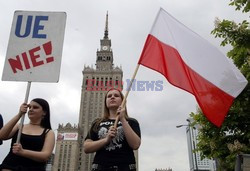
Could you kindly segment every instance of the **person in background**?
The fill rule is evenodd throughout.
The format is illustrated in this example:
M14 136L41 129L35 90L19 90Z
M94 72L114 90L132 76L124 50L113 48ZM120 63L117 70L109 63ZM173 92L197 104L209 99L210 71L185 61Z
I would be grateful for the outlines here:
M141 138L140 128L139 124L137 120L128 116L126 108L121 106L123 98L122 92L118 89L112 89L109 90L106 94L104 102L104 114L102 118L98 118L93 122L88 134L85 139L84 144L84 149L85 153L92 153L96 152L92 166L92 171L136 171L136 163L133 150L137 150L140 146L141 142ZM119 121L115 129L114 124L117 114L119 115Z
M3 126L3 119L1 115L0 113L0 131ZM0 140L0 145L2 145L2 140Z
M5 158L0 166L0 171L45 171L45 167L47 161L51 155L54 147L55 141L55 133L51 130L50 115L50 108L48 103L45 99L37 98L31 101L30 104L23 103L20 107L19 112L7 123L3 127L0 131L0 139L5 140L12 139L10 151ZM17 123L22 116L26 114L27 110L28 112L27 114L29 119L29 123L24 125L21 134L20 143L16 143L17 139L18 131L21 125Z

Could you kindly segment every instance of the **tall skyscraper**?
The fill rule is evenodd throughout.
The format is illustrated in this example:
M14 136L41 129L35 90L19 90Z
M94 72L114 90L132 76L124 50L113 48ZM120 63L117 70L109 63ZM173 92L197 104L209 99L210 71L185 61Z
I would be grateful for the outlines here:
M206 159L208 158L201 159L201 156L199 152L194 152L195 148L196 149L198 141L197 142L198 130L195 126L193 127L192 128L189 124L186 128L187 139L188 149L189 161L190 167L190 171L215 171L215 162L212 160ZM190 120L189 118L188 121Z
M83 141L87 134L93 120L102 115L104 110L104 97L106 92L109 88L114 87L122 89L122 80L123 72L120 67L114 67L113 60L114 60L113 56L113 52L111 46L111 41L108 36L109 33L108 28L108 14L107 12L106 17L104 36L100 41L100 49L97 50L96 55L96 68L85 66L83 72L83 77L81 95L80 109L79 118L79 137L78 135L79 150L78 161L76 169L80 171L87 171L91 170L91 166L94 154L85 154L83 150Z
M69 123L66 124L66 126L60 125L57 130L58 134L57 136L55 156L53 167L53 171L90 171L94 155L95 154L85 154L83 148L84 137L85 138L94 119L101 117L104 111L104 98L107 91L108 90L113 87L117 88L121 90L123 89L122 79L123 75L123 71L120 67L114 66L113 61L113 52L111 46L111 41L108 36L109 33L108 28L108 14L107 12L106 17L104 36L100 41L100 47L96 53L96 67L85 66L82 72L83 78L81 89L81 96L79 117L79 121L78 126L73 126ZM137 165L136 167L138 168L138 150L134 151Z

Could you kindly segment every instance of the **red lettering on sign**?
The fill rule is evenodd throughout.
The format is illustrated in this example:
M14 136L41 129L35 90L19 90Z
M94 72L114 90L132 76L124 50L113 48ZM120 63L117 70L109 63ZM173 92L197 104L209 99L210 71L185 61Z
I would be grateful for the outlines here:
M77 134L71 133L73 134L65 134L65 138L76 138Z
M22 54L23 59L25 66L25 68L28 69L30 68L30 66L26 52L25 52L23 53Z
M32 63L34 67L41 65L45 64L44 63L44 62L40 60L39 62L38 59L39 57L40 59L40 55L39 54L35 55L36 52L40 50L40 47L39 46L30 50L29 51L30 56Z
M17 72L16 69L23 70L22 67L22 65L18 54L16 57L16 59L13 59L9 58L8 60L11 66L13 72L16 73Z
M52 55L51 57L52 51L52 44L50 40L49 42L45 43L41 46L38 46L26 52L21 53L21 55L17 55L16 58L9 58L8 61L10 65L13 72L13 73L17 73L17 70L23 71L25 69L29 69L32 67L37 67L43 65L47 63L50 63L54 61L54 57ZM45 62L42 58L41 60L41 49L44 50L44 51L46 55ZM23 64L22 62L23 60ZM24 67L23 65L24 63Z
M52 52L52 46L51 42L51 41L44 44L43 45L43 46L45 53L48 57L46 58L46 62L49 63L54 61L54 57L52 56L50 56Z

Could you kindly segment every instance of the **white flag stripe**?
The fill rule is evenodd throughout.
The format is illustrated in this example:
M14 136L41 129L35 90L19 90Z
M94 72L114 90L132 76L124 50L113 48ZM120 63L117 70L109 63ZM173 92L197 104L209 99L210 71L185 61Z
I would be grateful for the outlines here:
M155 22L150 33L152 35L162 42L178 50L179 53L187 65L204 78L227 93L234 97L236 97L243 90L247 83L247 81L245 78L235 66L229 62L228 58L221 52L207 41L195 33L178 21L165 11L166 10L161 9Z

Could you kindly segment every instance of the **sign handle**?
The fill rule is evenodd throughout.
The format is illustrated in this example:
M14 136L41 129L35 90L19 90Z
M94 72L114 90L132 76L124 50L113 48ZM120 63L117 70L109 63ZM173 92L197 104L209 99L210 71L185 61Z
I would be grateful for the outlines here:
M20 126L18 133L17 139L16 143L20 143L20 140L23 127L25 116L26 115L22 115L21 119ZM28 81L27 86L25 98L24 103L27 103L28 101L29 94L31 85L31 83L32 82Z

